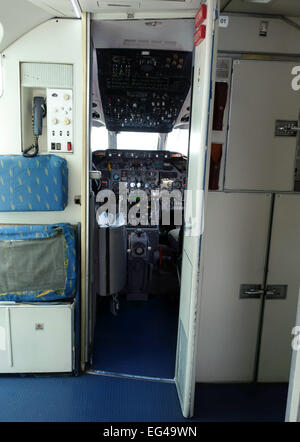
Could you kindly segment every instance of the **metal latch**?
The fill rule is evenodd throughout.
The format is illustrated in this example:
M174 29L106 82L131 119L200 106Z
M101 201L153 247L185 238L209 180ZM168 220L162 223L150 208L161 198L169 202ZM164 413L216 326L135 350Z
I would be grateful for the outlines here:
M298 126L298 121L294 120L276 120L275 125L275 136L280 136L293 137L297 136L297 132L300 131L300 129Z
M287 295L287 285L268 285L265 291L260 284L240 284L240 299L258 299L265 295L265 298L269 300L282 299L286 299Z
M266 291L266 299L286 299L287 295L287 285L268 285Z
M241 284L240 287L240 299L259 299L260 297L264 295L264 291L261 286L260 284Z

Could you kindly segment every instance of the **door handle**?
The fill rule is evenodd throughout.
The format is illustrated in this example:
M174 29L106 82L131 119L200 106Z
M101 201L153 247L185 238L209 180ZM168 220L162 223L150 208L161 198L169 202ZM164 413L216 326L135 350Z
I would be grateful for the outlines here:
M287 295L287 285L268 285L266 289L266 299L272 300L281 299L286 299Z
M264 294L264 290L262 288L260 284L241 284L240 287L240 299L257 299L261 298Z

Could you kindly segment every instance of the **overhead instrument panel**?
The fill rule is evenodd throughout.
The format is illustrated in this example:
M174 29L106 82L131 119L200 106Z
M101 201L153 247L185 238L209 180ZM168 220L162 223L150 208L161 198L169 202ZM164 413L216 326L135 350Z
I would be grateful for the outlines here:
M125 49L97 49L98 79L106 126L109 131L135 131L168 133L172 130L190 88L191 80L192 53L184 51L172 51Z

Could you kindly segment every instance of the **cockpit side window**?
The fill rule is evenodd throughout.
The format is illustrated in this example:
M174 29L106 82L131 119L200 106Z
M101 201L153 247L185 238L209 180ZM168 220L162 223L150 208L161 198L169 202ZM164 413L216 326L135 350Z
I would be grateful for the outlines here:
M133 149L142 150L140 149L147 150L145 149L153 150L157 149L159 133L137 132L124 132L126 131L118 133L118 149Z
M178 152L185 156L189 155L188 154L188 144L189 132L188 128L177 128L172 130L172 132L168 134L166 145L166 150L172 151L174 152Z
M92 127L91 136L91 148L92 152L98 150L103 150L108 149L108 134L107 130L105 126L100 126L102 127Z

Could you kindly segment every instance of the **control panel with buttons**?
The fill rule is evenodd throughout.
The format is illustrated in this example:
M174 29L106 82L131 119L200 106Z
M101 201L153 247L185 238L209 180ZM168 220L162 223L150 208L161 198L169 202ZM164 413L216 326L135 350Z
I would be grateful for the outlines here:
M58 153L73 153L73 104L72 89L47 89L47 122L48 144L48 151Z
M130 49L97 49L98 75L99 85L106 126L109 131L134 131L167 133L171 132L189 91L191 81L192 53L181 51L144 50Z

